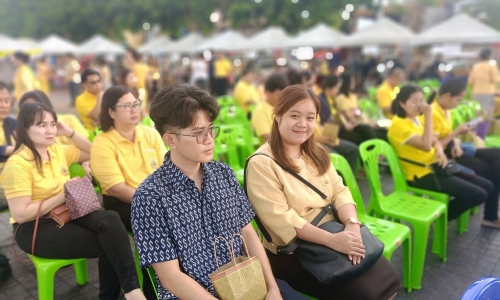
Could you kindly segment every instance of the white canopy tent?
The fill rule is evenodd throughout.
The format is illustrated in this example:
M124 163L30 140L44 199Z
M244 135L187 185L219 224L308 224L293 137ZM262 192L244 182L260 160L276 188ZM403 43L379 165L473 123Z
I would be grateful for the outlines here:
M80 54L123 54L125 51L124 47L107 39L99 34L97 34L92 37L81 44L78 49L77 53Z
M244 43L234 45L234 50L258 50L273 49L286 48L293 38L287 34L285 30L279 27L269 27L251 37L251 38Z
M199 45L203 44L206 40L201 34L194 32L192 32L178 40L178 41L171 43L173 44L164 51L167 52L172 53L176 52L180 53L185 52L194 52L198 45Z
M289 41L287 45L289 47L309 47L322 48L333 47L337 45L342 40L346 38L346 35L326 25L326 24L321 23L308 30L301 33L295 38Z
M165 51L173 42L167 37L163 37L163 36L156 39L150 41L144 45L139 48L138 51L142 53L155 53L165 52Z
M0 34L0 51L13 51L18 50L17 47L16 42L11 38L7 36L2 34L1 36Z
M194 51L213 50L221 50L230 51L234 50L237 45L245 44L249 40L236 31L229 30L219 34L217 34L204 42L194 49Z
M422 32L412 40L412 45L423 45L449 43L472 44L480 44L500 42L500 33L487 25L473 18L466 14L461 13L430 28Z
M58 36L54 34L49 36L43 40L38 44L38 48L40 48L41 52L45 54L56 54L77 53L78 48L75 44L70 41Z
M367 45L387 45L408 44L416 35L409 29L387 18L383 17L370 26L338 42L340 46L347 47L359 47Z

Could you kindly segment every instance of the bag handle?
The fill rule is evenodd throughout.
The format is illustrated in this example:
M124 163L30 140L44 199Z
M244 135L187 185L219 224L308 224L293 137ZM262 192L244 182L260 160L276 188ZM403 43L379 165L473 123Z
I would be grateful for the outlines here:
M246 257L250 257L250 255L247 246L246 242L242 234L236 233L238 234L234 234L231 240L231 245L233 254L235 253L234 248L234 239L237 235L238 236L240 237L242 241L242 245L244 246L245 254L248 256Z
M230 252L230 256L236 266L236 261L232 247L231 248L228 242L224 237L220 236L219 236L215 238L214 243L214 255L216 262L217 267L217 271L220 272L220 268L217 253L217 242L219 239L223 240L226 244L227 247Z
M40 216L41 209L42 203L45 201L41 201L38 207L37 211L36 218L33 235L32 236L32 240L31 255L34 256L35 250L36 234L37 236L38 227ZM30 260L25 260L21 259L19 255L17 253L16 246L15 248L16 242L15 238L16 236L18 231L22 224L19 224L16 229L13 236L12 241L12 243L13 253L16 258L17 259L22 262L27 262Z
M247 158L245 165L244 174L244 190L248 197L246 181L247 183L247 170L248 164L251 158L257 155L262 155L267 157L273 160L283 169L298 179L313 190L325 200L326 200L327 196L313 185L298 174L286 166L285 166L270 156L266 154L261 152L257 152ZM320 212L311 222L312 225L316 226L328 213L333 211L335 214L335 207L330 203L321 210ZM280 246L276 246L278 254L289 254L299 247L302 241L297 239L292 243L286 247ZM255 216L255 220L258 226L265 238L267 242L276 245L272 242L272 238L268 232L263 225L259 218Z

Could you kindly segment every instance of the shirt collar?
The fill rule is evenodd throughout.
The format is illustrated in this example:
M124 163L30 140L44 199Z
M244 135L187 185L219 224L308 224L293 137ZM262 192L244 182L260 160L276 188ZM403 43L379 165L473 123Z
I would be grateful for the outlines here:
M176 188L187 183L187 182L192 180L187 176L171 161L170 156L171 152L169 151L165 156L163 164L161 168L162 168L167 180ZM207 176L213 178L215 177L212 162L207 163L202 163L202 182Z
M32 161L34 160L34 156L32 151L25 145L24 144L16 151L16 155L17 154L23 158L28 161ZM56 152L54 148L54 146L50 146L49 148L48 146L48 152L51 161L53 160L57 157ZM50 161L46 161L42 159L43 163L50 162Z
M108 133L112 138L113 139L121 143L121 142L125 142L132 143L132 142L125 138L113 127L108 131ZM142 125L138 124L135 128L134 135L134 144L140 142L145 133L143 128Z

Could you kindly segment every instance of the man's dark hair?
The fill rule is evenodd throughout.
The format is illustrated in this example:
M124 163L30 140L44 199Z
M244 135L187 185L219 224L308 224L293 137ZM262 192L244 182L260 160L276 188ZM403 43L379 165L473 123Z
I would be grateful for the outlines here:
M136 49L132 48L128 47L130 48L128 48L125 50L131 54L134 61L137 62L141 59L142 56Z
M490 58L492 54L492 50L489 48L484 48L486 49L482 49L479 55L482 60L486 60L490 59Z
M82 83L86 83L88 79L89 76L94 75L98 75L100 78L100 76L99 72L94 69L86 69L81 75L81 81Z
M3 90L5 90L10 91L8 86L5 82L1 81L0 82L0 91Z
M14 53L14 57L17 59L21 60L23 63L27 63L29 60L29 55L21 51L18 51Z
M219 111L219 106L216 100L207 92L197 87L186 84L174 84L166 87L159 91L153 99L150 108L150 118L155 122L155 127L162 137L168 131L175 129L181 129L189 127L196 122L197 113L201 110L207 111L210 116L210 120L213 121L217 118Z
M338 76L334 75L329 75L323 78L322 85L323 89L331 88L336 86L340 81L340 79Z
M399 66L394 66L396 67L390 68L388 70L387 75L388 77L392 76L395 72L397 70L405 71L403 70L405 69Z
M448 80L441 85L439 91L439 95L443 95L450 92L450 96L453 97L457 96L466 90L467 86L466 83L462 80L457 78L453 78Z
M129 93L134 94L132 90L127 87L123 86L114 86L108 89L107 89L102 98L100 120L100 125L103 132L106 132L110 130L114 127L114 121L109 114L109 109L114 111L118 102L120 98Z
M267 91L271 93L275 92L277 90L282 90L286 88L289 85L287 80L285 76L281 74L277 73L274 73L269 76L265 82L265 91Z

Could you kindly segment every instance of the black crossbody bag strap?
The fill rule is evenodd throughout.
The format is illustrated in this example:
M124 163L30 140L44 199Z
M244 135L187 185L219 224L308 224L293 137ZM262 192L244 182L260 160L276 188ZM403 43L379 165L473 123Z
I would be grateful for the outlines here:
M245 164L244 173L244 190L248 197L246 181L247 183L247 170L248 164L251 158L257 155L262 155L267 157L271 159L277 163L280 167L292 175L303 183L309 187L326 200L327 196L317 188L298 174L286 166L280 163L270 156L264 153L258 152L248 157ZM302 241L297 239L287 246L276 246L277 250L277 254L289 254L299 247ZM316 226L328 213L333 211L336 215L335 207L331 204L327 204L321 211L311 222L312 225ZM255 220L259 228L267 242L273 244L272 239L270 235L265 228L259 218L256 215L254 219Z
M418 162L406 158L400 157L399 158L400 160L415 165L423 167L429 167L428 165ZM441 186L436 176L437 176L432 168L431 169L431 173L432 171L434 181L435 181L436 186L440 192L441 190Z

